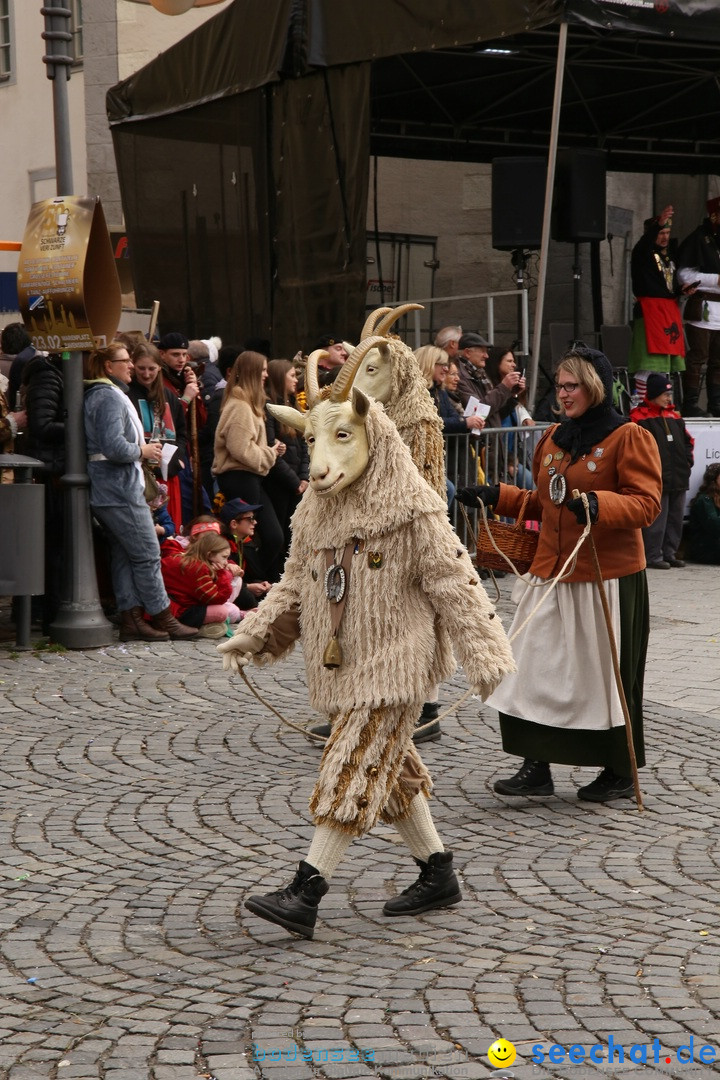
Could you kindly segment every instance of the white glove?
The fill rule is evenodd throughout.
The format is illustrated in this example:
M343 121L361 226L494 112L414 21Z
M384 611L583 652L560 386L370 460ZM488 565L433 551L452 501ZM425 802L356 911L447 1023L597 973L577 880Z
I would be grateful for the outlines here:
M222 654L223 670L238 674L242 668L248 664L254 655L262 650L264 642L261 638L244 632L238 628L232 638L227 639L217 646L217 650Z

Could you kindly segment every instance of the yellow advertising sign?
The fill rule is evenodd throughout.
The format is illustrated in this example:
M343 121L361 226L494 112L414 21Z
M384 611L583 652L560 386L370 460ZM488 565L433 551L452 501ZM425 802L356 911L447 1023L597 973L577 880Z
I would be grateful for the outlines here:
M32 205L23 239L17 277L19 304L25 326L36 348L45 351L86 351L105 346L115 336L121 313L121 291L109 236L99 196L66 196L41 201Z

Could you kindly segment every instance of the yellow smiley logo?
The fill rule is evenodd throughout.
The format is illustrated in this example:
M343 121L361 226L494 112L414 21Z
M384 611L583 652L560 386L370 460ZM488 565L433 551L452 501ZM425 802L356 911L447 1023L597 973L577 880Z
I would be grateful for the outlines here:
M489 1061L494 1067L499 1068L510 1066L514 1063L516 1056L516 1051L515 1047L510 1041L500 1038L493 1043L489 1048L487 1054Z

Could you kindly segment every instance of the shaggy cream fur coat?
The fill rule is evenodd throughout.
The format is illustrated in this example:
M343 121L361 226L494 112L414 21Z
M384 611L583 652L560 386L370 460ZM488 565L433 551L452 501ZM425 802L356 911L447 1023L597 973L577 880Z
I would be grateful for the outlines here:
M429 791L430 779L411 743L413 726L429 688L451 675L457 667L453 648L475 690L485 699L514 666L510 645L465 550L449 524L445 501L420 477L408 449L380 405L372 401L366 421L370 454L367 470L354 484L324 499L309 488L293 517L292 543L284 574L259 607L246 616L241 629L265 642L253 661L261 665L288 654L299 634L302 641L311 705L335 720L311 803L316 822L330 822L360 836L392 804L392 816L402 817L415 790ZM347 544L353 545L347 597L338 637L344 658L339 669L324 668L323 653L332 634L330 607L324 588L327 550L340 559ZM410 754L420 777L415 789L397 787L405 755Z
M372 402L366 422L371 450L368 468L357 482L333 496L323 498L309 489L294 515L292 545L283 576L259 607L246 616L242 630L267 642L275 623L298 610L311 704L317 709L330 714L361 705L371 708L386 704L423 703L426 690L455 671L454 647L470 683L486 697L514 665L509 644L468 556L448 522L446 504L419 476L408 450L380 405ZM329 670L323 666L323 653L331 635L330 604L324 593L325 550L341 553L350 541L355 544L346 604L339 635L344 661L340 668ZM280 634L271 635L282 643L259 652L256 663L276 659L292 648L292 641Z
M385 408L386 413L395 424L403 440L409 448L414 462L421 475L439 495L446 499L446 476L444 452L443 425L418 365L418 361L408 346L398 339L391 339L388 344L392 359L392 391Z

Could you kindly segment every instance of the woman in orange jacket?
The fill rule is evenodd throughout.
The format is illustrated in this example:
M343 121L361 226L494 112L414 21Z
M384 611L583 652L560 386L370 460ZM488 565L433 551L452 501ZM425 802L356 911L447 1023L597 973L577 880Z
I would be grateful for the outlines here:
M519 603L513 626L521 626L538 602L539 592L530 585L548 582L558 574L573 550L587 521L584 503L573 492L586 493L595 542L619 646L622 683L630 712L638 767L644 764L642 693L649 620L642 531L660 512L661 472L656 442L647 431L618 414L612 404L612 367L603 353L577 346L561 360L554 378L561 422L545 431L533 457L533 477L537 490L530 495L527 517L541 522L538 546L528 579L518 581L512 596ZM623 712L614 679L608 638L589 544L584 543L566 575L512 643L518 672L506 677L488 701L498 709L504 750L524 759L515 775L495 782L494 791L507 796L551 795L554 789L549 763L603 767L597 779L577 790L579 798L597 802L633 795L633 787ZM526 491L502 484L458 491L460 501L494 507L501 516L517 516Z

